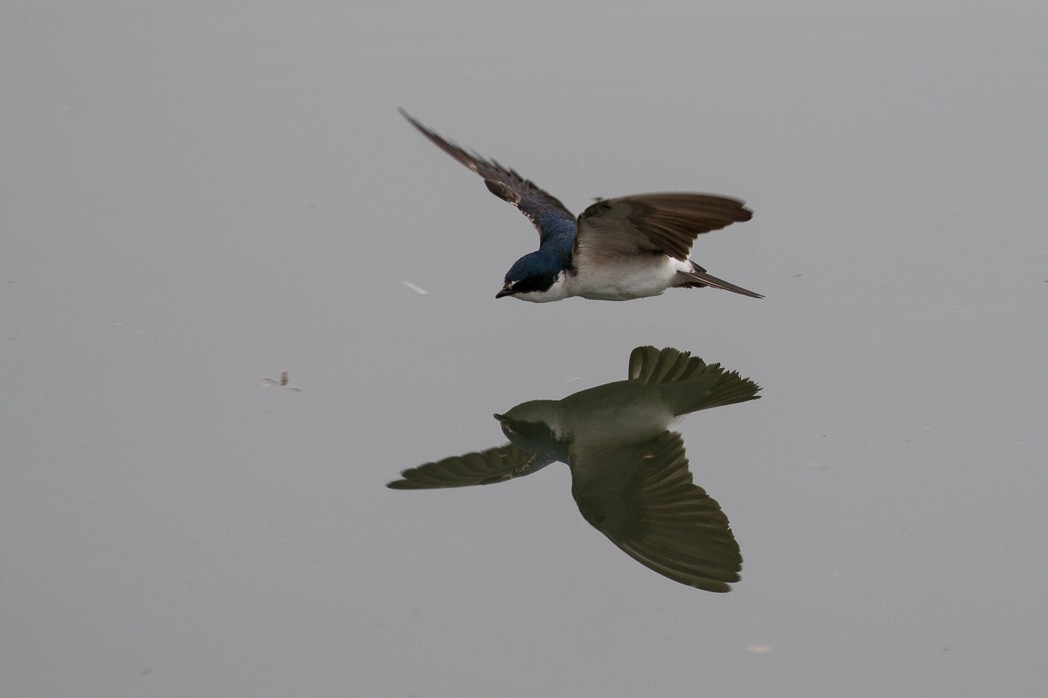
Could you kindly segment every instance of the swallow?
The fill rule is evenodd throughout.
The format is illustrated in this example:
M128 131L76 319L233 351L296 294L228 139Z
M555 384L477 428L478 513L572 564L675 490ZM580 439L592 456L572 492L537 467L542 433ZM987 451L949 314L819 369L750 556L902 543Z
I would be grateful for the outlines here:
M697 235L751 219L752 213L742 201L717 195L690 193L653 193L598 200L576 217L557 199L511 169L467 151L433 131L401 109L400 113L431 142L481 177L492 194L516 206L538 228L540 248L523 256L511 266L495 298L512 297L540 304L575 296L589 299L620 301L660 295L668 288L714 287L756 299L764 296L716 277L689 258Z

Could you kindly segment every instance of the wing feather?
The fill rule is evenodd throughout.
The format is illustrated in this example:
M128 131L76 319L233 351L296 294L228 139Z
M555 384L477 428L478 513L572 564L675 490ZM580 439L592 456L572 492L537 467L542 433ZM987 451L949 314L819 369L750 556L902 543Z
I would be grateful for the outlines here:
M386 484L390 489L430 489L473 486L497 483L530 474L553 462L509 444L468 454L446 458L436 462L428 463L402 471L401 479Z
M497 162L469 152L439 135L413 118L404 109L398 109L402 116L432 142L456 160L483 178L489 191L498 197L514 205L533 222L540 234L540 243L545 241L547 236L563 230L563 224L558 228L555 223L567 221L574 224L575 216L557 199L511 169L503 166Z
M667 431L646 444L623 450L607 459L603 471L590 464L582 468L572 465L572 493L584 518L630 556L656 572L683 584L714 592L729 592L731 583L739 581L742 559L738 545L720 505L700 487L694 484L680 435ZM582 470L600 473L598 477L578 479Z
M587 256L592 259L605 255L629 255L642 251L659 252L686 262L695 239L699 234L723 228L733 223L747 221L753 217L742 201L716 195L681 193L658 193L629 196L599 201L586 209L579 217L575 249L578 260L584 264Z

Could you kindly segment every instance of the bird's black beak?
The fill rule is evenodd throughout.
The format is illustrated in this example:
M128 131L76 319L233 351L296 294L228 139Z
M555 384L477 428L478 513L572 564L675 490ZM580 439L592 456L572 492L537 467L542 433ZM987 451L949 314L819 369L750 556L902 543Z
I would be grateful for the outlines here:
M496 299L507 296L513 295L514 292L512 288L508 286L504 286L496 295Z

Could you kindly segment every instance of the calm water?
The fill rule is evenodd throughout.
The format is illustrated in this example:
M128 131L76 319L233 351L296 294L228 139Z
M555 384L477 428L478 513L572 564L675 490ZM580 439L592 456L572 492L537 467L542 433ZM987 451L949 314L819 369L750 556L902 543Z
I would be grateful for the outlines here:
M435 15L431 5L387 3L372 11L325 5L183 3L175 7L70 3L0 8L0 86L8 97L0 214L0 408L4 425L0 541L0 693L7 695L743 695L1035 695L1048 681L1046 578L1048 416L1048 198L1048 8L1042 3L734 4L685 7L578 5L563 13L465 2ZM637 563L580 516L569 469L559 463L497 485L403 493L384 487L403 470L507 443L494 413L625 379L632 348L675 347L757 381L762 400L694 413L675 426L695 480L726 514L743 563L729 594L692 589ZM693 256L714 274L767 295L760 301L702 288L621 304L571 299L546 306L493 298L510 263L537 244L529 223L397 116L399 105L447 137L517 169L579 212L595 197L680 189L741 197L755 219L700 238Z

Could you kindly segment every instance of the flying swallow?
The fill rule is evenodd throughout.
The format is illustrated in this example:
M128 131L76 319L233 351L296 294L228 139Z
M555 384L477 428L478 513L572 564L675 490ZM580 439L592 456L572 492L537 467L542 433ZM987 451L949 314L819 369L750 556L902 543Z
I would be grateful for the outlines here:
M708 274L704 268L689 258L697 235L751 219L752 214L741 201L716 195L689 193L653 193L598 200L576 218L560 201L513 170L469 152L432 131L401 109L400 113L427 138L466 167L481 176L490 192L515 206L532 221L539 233L539 249L523 256L512 265L496 298L511 296L531 302L549 302L575 296L591 299L620 301L659 295L669 288L714 287L758 299L764 296Z

